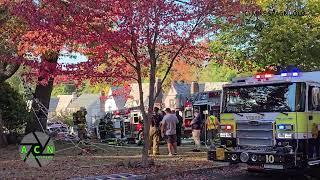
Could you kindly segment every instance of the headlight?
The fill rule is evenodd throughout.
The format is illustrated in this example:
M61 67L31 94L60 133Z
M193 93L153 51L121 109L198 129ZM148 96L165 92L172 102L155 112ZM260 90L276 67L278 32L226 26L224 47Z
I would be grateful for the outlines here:
M232 130L232 125L220 125L220 129L223 130Z
M251 161L256 162L258 158L257 155L253 154L251 157Z
M238 158L237 154L232 154L231 159L232 161L236 161Z
M245 163L246 162L248 162L249 158L249 154L246 152L242 152L240 155L240 160Z
M223 132L225 133L220 133L219 135L220 137L231 138L232 137L232 133L227 133Z
M280 139L292 139L293 137L293 133L277 133L277 137Z
M277 125L277 127L278 130L292 131L293 129L293 125L291 124L281 124Z

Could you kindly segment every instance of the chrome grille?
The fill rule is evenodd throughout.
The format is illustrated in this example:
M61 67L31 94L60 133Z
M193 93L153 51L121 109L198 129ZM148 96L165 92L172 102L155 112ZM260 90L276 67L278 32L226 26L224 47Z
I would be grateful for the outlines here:
M237 125L237 132L236 130L237 135L238 145L243 146L272 146L273 144L273 124L272 122L252 121L247 121L239 122L238 120Z

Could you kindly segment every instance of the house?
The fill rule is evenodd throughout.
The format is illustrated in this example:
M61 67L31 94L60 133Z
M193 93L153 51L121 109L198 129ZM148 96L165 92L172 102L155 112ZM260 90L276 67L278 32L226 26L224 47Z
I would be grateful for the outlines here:
M99 119L106 114L105 113L101 111L101 107L100 94L82 94L71 102L67 108L67 111L72 112L74 112L78 111L82 107L86 108L87 114L86 118L87 122L87 127L91 128L92 127L94 126L98 119Z
M190 99L192 95L197 93L200 92L205 92L209 91L222 90L222 86L228 82L205 82L203 83L193 82L190 84L182 82L178 82L176 81L172 83L170 88L168 92L163 100L164 107L167 107L173 109L179 109L183 107L186 102Z
M191 93L191 85L183 82L178 82L176 81L172 83L169 90L163 99L163 104L164 108L169 108L173 109L180 108L184 105L188 97L190 97Z
M204 92L217 90L221 90L223 85L228 82L206 82L202 83L194 82L190 83L178 82L176 81L171 84L170 88L164 96L162 90L155 102L155 106L159 107L164 108L168 107L172 109L182 108L187 101L191 98L191 95L200 92ZM138 109L140 105L140 101L139 88L138 83L133 83L128 86L120 87L111 87L105 99L104 108L104 112L113 111L119 111L127 109ZM149 83L142 83L143 98L144 106L147 107L149 102ZM160 79L156 79L155 90L161 83Z
M127 99L128 99L128 95L131 90L131 88L129 89L125 87L113 87L115 86L111 87L105 99L105 107L104 111L107 112L120 111L126 109L125 107Z
M132 83L131 85L130 83L131 90L129 94L128 98L125 104L125 108L131 109L135 109L139 108L140 104L139 88L138 83ZM147 107L149 102L149 83L142 83L143 98L144 106Z
M222 90L223 85L229 83L227 82L205 82L200 84L199 85L199 92L205 92L209 91Z
M56 97L51 97L48 112L48 117L51 118L55 116L58 116L65 113L68 106L71 102L73 100L76 98L76 94L72 94L74 95L59 95Z

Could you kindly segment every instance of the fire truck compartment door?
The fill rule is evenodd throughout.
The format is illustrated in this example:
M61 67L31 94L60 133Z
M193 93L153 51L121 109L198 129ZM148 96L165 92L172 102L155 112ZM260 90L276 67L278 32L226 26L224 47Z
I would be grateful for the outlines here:
M219 160L224 160L225 158L225 149L223 148L217 148L216 151L216 159Z

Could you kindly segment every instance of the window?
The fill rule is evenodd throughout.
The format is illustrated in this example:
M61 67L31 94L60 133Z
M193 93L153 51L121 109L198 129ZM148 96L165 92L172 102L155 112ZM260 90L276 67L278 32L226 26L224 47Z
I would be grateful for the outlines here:
M230 87L224 88L224 94L223 113L241 113L268 112L289 112L300 111L300 112L305 110L305 83L280 83L278 84L258 85L244 86L240 86Z
M185 113L185 118L192 118L193 114L192 116L192 110L186 110Z
M174 108L175 104L175 100L174 99L170 99L169 102L169 104L170 108Z
M138 114L134 114L133 117L133 123L136 124L140 121L139 120Z
M311 86L309 87L308 96L308 110L313 111L320 111L320 88L318 87Z

